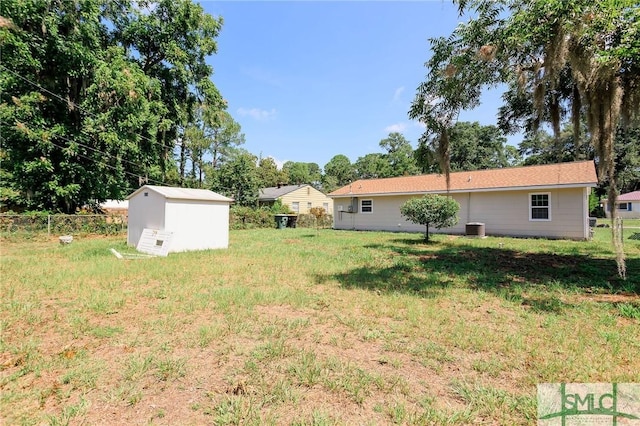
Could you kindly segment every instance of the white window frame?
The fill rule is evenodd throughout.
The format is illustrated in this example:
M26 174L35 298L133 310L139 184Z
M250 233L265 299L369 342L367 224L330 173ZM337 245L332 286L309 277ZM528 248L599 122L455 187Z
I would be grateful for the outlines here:
M307 210L310 211L312 207L312 202L307 202Z
M552 220L551 196L551 192L539 192L535 193L528 193L529 215L529 221L543 222L547 222ZM547 206L532 206L532 200L533 196L537 196L540 195L547 195L547 202L548 202ZM547 208L548 214L548 218L533 218L533 213L532 215L533 208Z
M361 199L360 202L360 212L364 214L372 214L373 212L373 200L371 199ZM364 204L366 201L368 204L366 207ZM369 211L365 211L365 208L370 209Z
M291 208L295 213L299 213L299 202L292 202L292 204Z
M323 203L323 205L322 206L325 211L325 213L330 214L332 213L330 212L329 211L329 203Z
M629 203L625 202L621 202L616 206L618 206L618 210L623 211L629 211ZM622 208L622 205L626 206L624 207L626 208Z

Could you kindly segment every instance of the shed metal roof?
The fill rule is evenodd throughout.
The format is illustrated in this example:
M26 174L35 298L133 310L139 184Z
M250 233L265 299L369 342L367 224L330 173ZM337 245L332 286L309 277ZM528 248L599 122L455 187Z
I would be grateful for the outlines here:
M171 187L148 185L144 185L135 191L126 198L128 200L130 199L139 193L148 190L153 191L168 199L194 200L205 201L212 201L231 202L234 200L209 190L201 189L187 188Z

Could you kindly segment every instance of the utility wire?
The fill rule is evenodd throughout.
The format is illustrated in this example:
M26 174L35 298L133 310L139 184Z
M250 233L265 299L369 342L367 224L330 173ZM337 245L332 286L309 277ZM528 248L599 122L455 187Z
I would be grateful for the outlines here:
M0 63L0 67L24 81L36 87L42 91L58 99L68 105L71 105L91 117L98 118L97 115L90 112L73 102L69 101L61 96L43 87L37 83L19 74ZM111 157L116 158L109 154L76 141L72 141L60 135L56 136L70 143L74 143L84 147ZM166 146L161 143L140 134L135 134L140 138L162 147L163 148L169 148ZM121 158L120 161L124 161L132 165L139 166L137 164ZM83 130L79 131L87 136L91 136L90 134ZM97 160L78 154L80 156L97 162ZM128 174L142 178L141 176L126 172ZM165 182L154 181L154 182L167 185ZM109 167L113 167L106 163L102 163ZM152 181L145 176L145 180ZM53 144L59 147L61 146L51 142Z
M111 154L105 152L89 146L76 141L71 140L61 135L56 135L55 137L63 140L71 144L75 144L117 160L117 161L129 163L134 166L140 166L138 164L128 160L116 157ZM162 185L171 186L165 182L159 181L153 179L149 179L147 176L143 177L138 174L126 171L127 170L120 170L124 173L137 178ZM113 166L105 161L101 161L95 158L89 157L80 153L74 153L78 156L113 169L118 171L117 167ZM50 143L55 146L62 149L67 149L70 147L60 145L50 140L46 140L47 143ZM10 125L9 123L2 121L2 125Z
M43 87L37 83L19 74L0 63L0 67L17 77L26 82L36 87L42 91L60 100L66 104L71 105L79 110L85 114L94 118L99 118L97 115L83 108L79 105L73 102L68 100L61 96ZM140 134L136 134L141 138L154 144L156 144L164 148L168 148L169 147L159 142Z

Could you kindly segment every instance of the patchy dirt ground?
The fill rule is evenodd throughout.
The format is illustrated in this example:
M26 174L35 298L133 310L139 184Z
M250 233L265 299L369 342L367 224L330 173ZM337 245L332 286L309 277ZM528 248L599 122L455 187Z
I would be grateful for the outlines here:
M617 303L640 306L638 296L623 293L540 291L535 287L546 275L589 274L565 258L547 254L516 258L516 252L462 249L416 254L420 264L383 269L377 274L358 274L374 268L379 260L366 251L358 261L356 249L328 248L328 258L338 252L356 263L347 281L333 278L347 274L339 270L328 279L308 278L308 251L295 258L287 251L276 255L286 262L259 261L250 253L228 251L224 258L198 255L171 258L164 264L114 260L101 254L109 244L61 254L50 248L58 242L53 238L29 245L8 241L2 248L0 342L0 424L180 425L223 424L501 424L506 425L535 423L535 385L540 382L629 380L637 376L640 333L637 320L616 315ZM468 275L466 285L437 283L429 292L384 292L384 287L346 286L364 277L413 283L426 271L447 283L453 281L448 272L463 260L478 263L480 273L467 265L461 272ZM486 288L482 268L487 265L504 270L504 286L523 283L532 284L519 293ZM282 239L286 250L290 250L306 241L302 237ZM376 251L376 255L403 259L406 255ZM248 250L271 249L268 243L258 242ZM418 276L407 278L417 268Z

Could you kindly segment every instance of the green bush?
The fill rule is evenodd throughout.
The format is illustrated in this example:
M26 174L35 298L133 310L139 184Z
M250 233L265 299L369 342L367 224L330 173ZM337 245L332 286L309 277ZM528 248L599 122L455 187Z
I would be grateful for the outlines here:
M292 214L288 207L277 201L272 206L254 207L232 206L230 210L230 229L244 229L267 228L272 228L276 226L274 216L277 214ZM301 214L297 215L296 227L311 228L315 227L328 228L332 226L333 222L332 215L327 215L323 208L312 208L310 214Z

